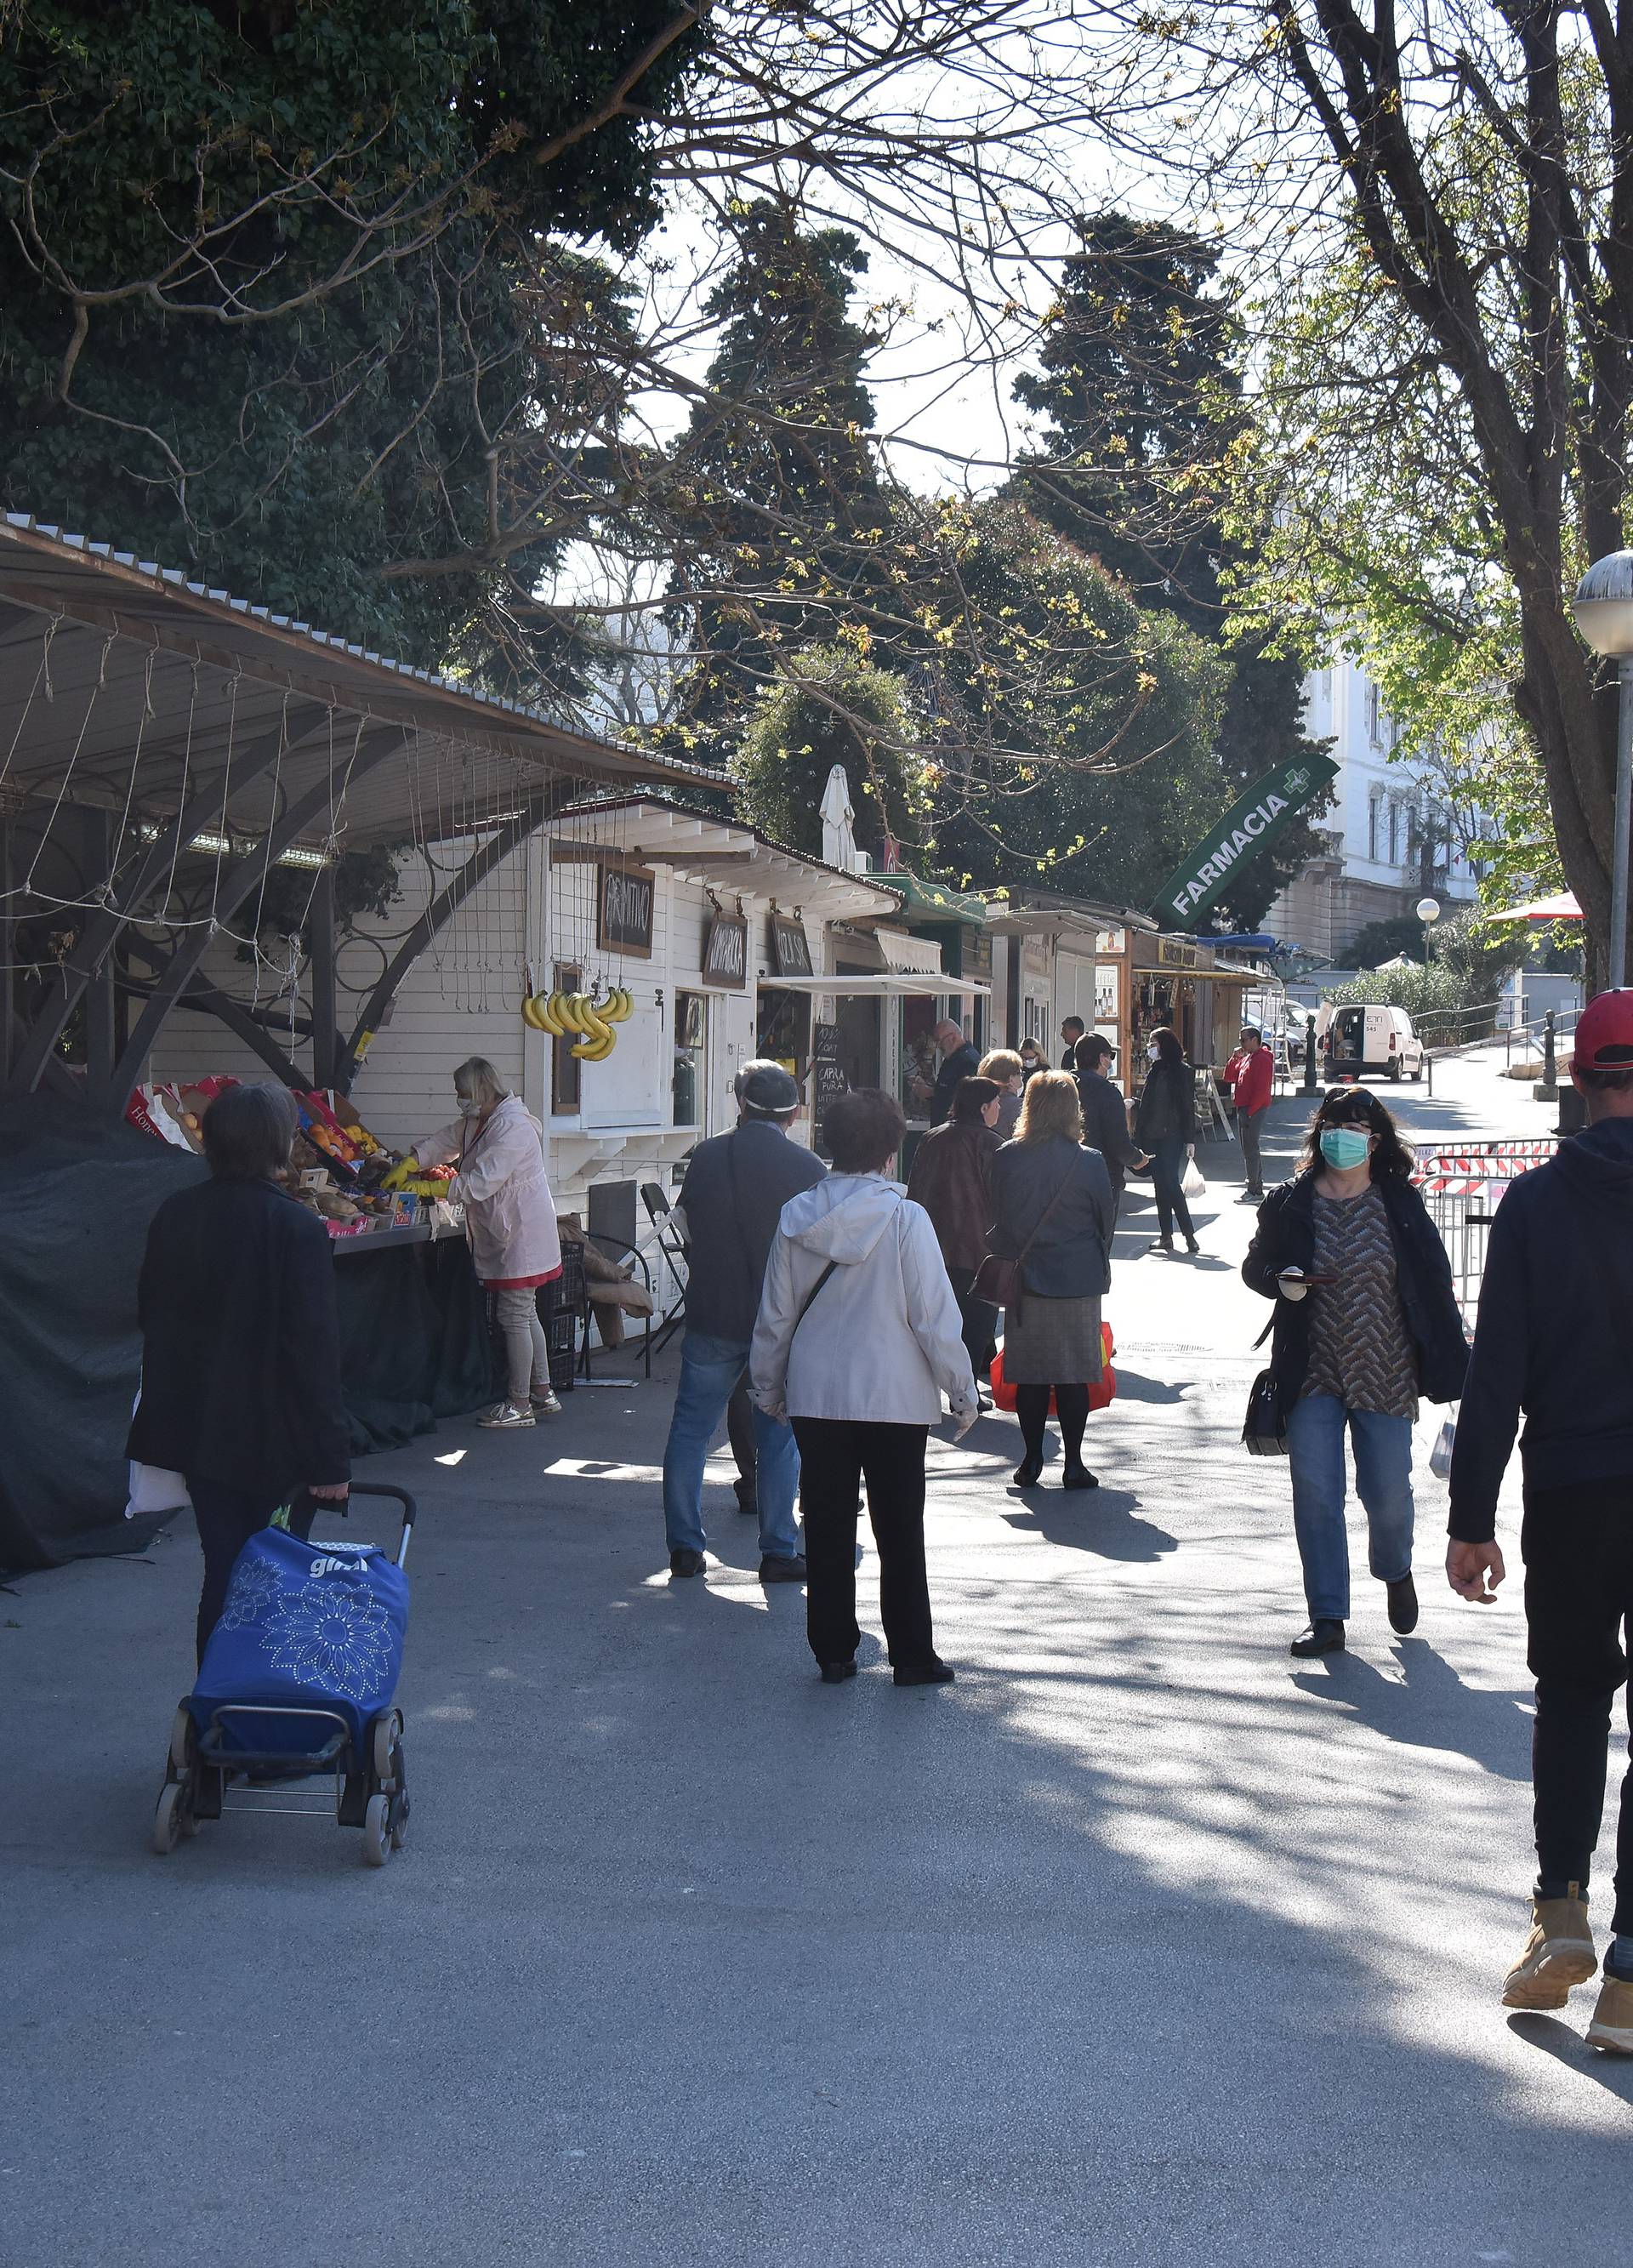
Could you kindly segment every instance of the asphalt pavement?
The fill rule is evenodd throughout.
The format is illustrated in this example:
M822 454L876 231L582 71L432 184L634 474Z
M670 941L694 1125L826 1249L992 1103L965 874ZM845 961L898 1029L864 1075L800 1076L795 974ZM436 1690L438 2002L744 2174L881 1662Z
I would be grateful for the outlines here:
M332 1821L230 1817L162 1860L146 1847L171 1714L186 1682L198 1550L185 1526L142 1556L32 1576L0 1599L6 1790L0 1823L0 2260L9 2268L325 2267L838 2268L880 2260L912 2268L1503 2262L1633 2260L1633 2069L1583 2046L1591 1989L1561 2019L1506 2015L1497 1996L1526 1923L1529 1706L1517 1578L1490 1612L1459 1604L1439 1577L1445 1498L1425 1464L1439 1412L1423 1418L1417 1634L1393 1637L1357 1530L1351 1651L1306 1665L1285 1651L1304 1618L1284 1468L1246 1456L1236 1436L1264 1308L1236 1275L1252 1225L1233 1152L1204 1145L1200 1260L1148 1256L1149 1200L1125 1216L1109 1302L1121 1392L1088 1435L1098 1493L1013 1492L1014 1421L996 1417L931 1449L931 1567L938 1642L959 1672L952 1689L896 1691L872 1636L853 1684L823 1688L804 1646L802 1593L761 1587L724 1452L711 1467L708 1580L670 1582L658 1477L673 1353L651 1384L576 1391L560 1421L509 1436L457 1424L366 1469L419 1494L405 1703L416 1803L408 1850L377 1872ZM1547 1122L1527 1091L1458 1065L1392 1097L1415 1131L1533 1133ZM1304 1110L1276 1107L1271 1158L1290 1157ZM862 1575L864 1627L877 1632L872 1555Z

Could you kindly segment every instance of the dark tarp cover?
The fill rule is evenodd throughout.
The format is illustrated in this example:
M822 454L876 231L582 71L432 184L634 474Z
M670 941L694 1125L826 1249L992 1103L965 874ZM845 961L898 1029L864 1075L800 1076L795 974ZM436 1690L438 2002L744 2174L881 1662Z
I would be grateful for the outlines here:
M0 1101L0 1572L42 1568L76 1557L142 1550L160 1521L124 1520L129 1480L124 1446L141 1366L136 1289L149 1221L163 1199L205 1174L203 1162L63 1094L38 1094ZM351 1420L353 1454L393 1447L494 1398L497 1388L482 1293L461 1239L348 1253L336 1263L343 1389Z

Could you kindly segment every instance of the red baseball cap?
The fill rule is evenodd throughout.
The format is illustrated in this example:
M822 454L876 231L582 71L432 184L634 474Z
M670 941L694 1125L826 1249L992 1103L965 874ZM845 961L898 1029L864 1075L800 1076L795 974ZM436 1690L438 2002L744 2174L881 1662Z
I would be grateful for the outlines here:
M1586 1005L1575 1027L1572 1060L1574 1067L1593 1070L1622 1070L1633 1068L1633 987L1601 992Z

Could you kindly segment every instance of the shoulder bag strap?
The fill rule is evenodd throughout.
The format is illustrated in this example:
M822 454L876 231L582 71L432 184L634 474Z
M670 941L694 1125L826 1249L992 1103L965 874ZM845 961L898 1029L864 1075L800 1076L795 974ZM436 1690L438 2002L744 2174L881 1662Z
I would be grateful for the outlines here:
M791 1351L793 1340L816 1298L835 1272L839 1264L838 1261L829 1261L802 1303L792 1330L790 1335L789 1344Z

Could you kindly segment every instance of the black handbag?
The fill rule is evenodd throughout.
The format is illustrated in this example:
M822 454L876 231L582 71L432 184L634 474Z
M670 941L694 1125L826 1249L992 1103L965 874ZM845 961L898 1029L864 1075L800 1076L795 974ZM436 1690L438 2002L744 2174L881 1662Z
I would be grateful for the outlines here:
M1250 1454L1262 1456L1288 1455L1289 1445L1280 1393L1272 1371L1267 1368L1257 1374L1249 1391L1242 1439Z

